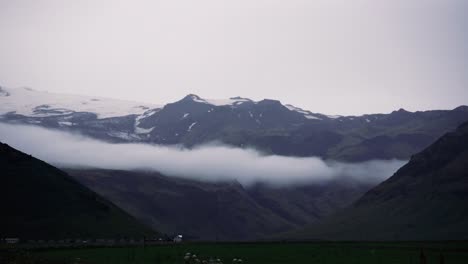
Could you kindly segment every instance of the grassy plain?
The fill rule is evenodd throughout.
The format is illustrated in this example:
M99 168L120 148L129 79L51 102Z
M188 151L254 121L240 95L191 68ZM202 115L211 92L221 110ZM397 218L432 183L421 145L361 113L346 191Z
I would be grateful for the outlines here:
M262 264L332 264L336 263L357 264L412 264L421 263L421 252L423 252L428 264L442 263L447 264L468 264L468 242L350 242L306 242L302 243L186 243L178 245L167 245L139 247L111 247L52 249L40 249L17 251L17 258L10 263L73 263L96 264L184 264L183 257L187 252L194 253L201 259L218 258L225 263L232 263L232 258L243 258L243 263Z

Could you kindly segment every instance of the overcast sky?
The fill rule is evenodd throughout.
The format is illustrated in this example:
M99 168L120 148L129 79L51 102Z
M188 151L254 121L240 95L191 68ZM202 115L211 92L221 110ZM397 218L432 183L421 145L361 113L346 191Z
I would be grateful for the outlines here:
M355 114L387 112L400 108L411 110L450 109L468 102L468 0L370 0L366 1L294 0L196 0L179 1L137 0L120 1L114 0L0 0L0 84L9 87L27 86L39 90L110 97L157 103L176 101L190 92L206 98L225 98L239 95L255 99L272 98L317 112L332 114Z

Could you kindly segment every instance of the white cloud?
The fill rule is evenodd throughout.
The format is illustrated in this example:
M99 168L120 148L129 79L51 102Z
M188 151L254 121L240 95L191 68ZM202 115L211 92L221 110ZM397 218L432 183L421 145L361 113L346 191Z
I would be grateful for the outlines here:
M272 155L264 155L253 149L242 149L212 144L190 149L139 144L113 144L95 140L78 135L32 126L0 124L0 141L52 164L62 167L85 167L128 170L154 170L169 176L175 176L207 181L229 181L236 180L245 185L259 182L282 185L287 184L320 183L332 180L353 180L362 182L377 183L391 176L405 162L396 160L380 160L357 163L326 162L316 157L301 158Z

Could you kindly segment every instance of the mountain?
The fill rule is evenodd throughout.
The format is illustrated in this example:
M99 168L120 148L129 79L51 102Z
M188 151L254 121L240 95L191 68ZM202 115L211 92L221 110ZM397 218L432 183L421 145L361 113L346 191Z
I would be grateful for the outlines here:
M24 116L37 117L64 116L74 113L90 113L95 115L95 117L101 119L131 115L140 115L149 109L158 108L159 106L153 104L141 103L129 101L105 98L75 95L52 93L34 90L28 87L11 89L0 86L0 100L2 103L0 106L0 114L13 113Z
M299 186L272 186L261 184L245 187L236 182L222 182L214 183L170 177L153 172L132 171L67 169L68 173L83 184L111 201L148 225L164 233L173 234L177 233L194 240L253 240L274 234L293 230L314 222L348 205L373 186L356 182L332 182L321 184L306 184Z
M322 223L296 233L294 237L299 238L361 240L468 240L468 207L466 203L468 196L468 122L458 127L454 132L447 133L426 149L412 157L410 161L387 180L369 191L349 208L323 221Z
M141 224L132 217L105 199L85 187L60 170L31 156L18 151L0 142L0 207L3 213L0 219L0 237L18 237L24 239L54 239L77 238L98 238L139 237L146 235L154 235L155 232Z
M219 240L250 240L298 229L321 222L319 231L313 226L296 235L303 238L414 239L448 238L465 224L465 212L460 203L465 194L466 183L463 178L466 160L458 148L466 146L465 125L449 136L450 145L441 139L420 154L412 156L430 145L445 133L456 128L468 119L468 106L461 106L454 109L411 112L401 109L388 114L374 114L358 116L331 116L312 112L271 99L256 101L247 98L235 97L225 100L210 100L191 94L178 101L159 106L101 98L54 94L36 91L28 88L12 89L0 87L0 122L27 124L80 133L95 138L111 142L135 142L164 145L182 145L189 148L213 141L239 147L253 147L265 153L289 156L317 156L327 160L338 160L352 162L380 159L411 159L410 163L403 168L388 181L368 193L356 203L351 204L373 186L352 181L275 187L263 184L244 186L236 182L213 183L170 177L154 172L103 170L66 169L74 180L64 173L36 159L24 157L16 161L14 151L4 146L2 169L7 171L2 199L5 208L14 213L2 220L1 225L14 236L44 236L49 229L41 226L54 226L47 234L53 236L114 236L148 232L132 218L101 197L105 198L154 229L167 233L183 233L194 239ZM326 222L324 219L339 210L352 205ZM427 229L435 229L443 224L449 228L428 233ZM18 206L10 203L12 197L18 197ZM76 225L70 226L70 219L80 219ZM436 148L441 140L447 146ZM78 184L75 180L90 189L95 193ZM21 212L28 212L23 219Z
M267 99L259 101L254 101L247 98L235 97L225 100L204 99L196 95L191 94L176 102L160 106L100 98L55 94L37 91L27 88L12 89L0 87L0 122L30 124L79 133L110 142L137 142L166 145L181 145L191 147L213 141L240 147L253 147L267 153L290 156L317 156L327 159L350 161L363 161L375 159L406 159L425 148L445 133L454 129L468 118L468 106L461 106L451 110L441 110L410 112L401 109L388 114L373 114L358 116L333 116L311 112L291 105L283 105L280 101Z

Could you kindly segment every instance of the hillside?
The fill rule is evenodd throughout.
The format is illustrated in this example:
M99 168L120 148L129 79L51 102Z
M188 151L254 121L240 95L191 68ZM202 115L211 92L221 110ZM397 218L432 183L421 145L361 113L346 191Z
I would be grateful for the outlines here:
M31 156L18 151L0 142L0 207L3 213L0 219L0 237L18 237L24 239L97 238L138 237L155 234L155 232L139 223L135 219L100 196L80 184L70 177L66 173Z
M412 157L408 164L404 166L390 178L368 192L349 208L325 220L321 224L312 226L305 230L295 233L294 238L323 239L369 240L468 240L468 207L466 203L468 196L468 123L464 123L458 129L445 135L423 151Z
M373 186L368 184L352 182L339 182L333 181L322 184L305 184L301 186L269 186L265 184L259 184L245 187L236 182L206 182L165 176L155 172L122 171L114 170L89 170L67 169L68 173L83 184L102 195L145 223L162 232L170 234L177 233L183 234L188 238L198 240L251 240L277 233L293 230L316 221L329 214L348 205Z

